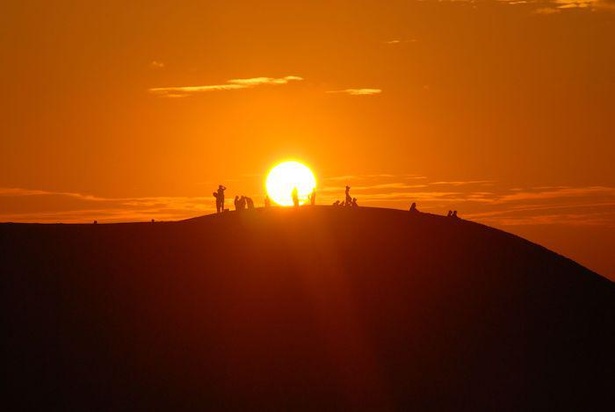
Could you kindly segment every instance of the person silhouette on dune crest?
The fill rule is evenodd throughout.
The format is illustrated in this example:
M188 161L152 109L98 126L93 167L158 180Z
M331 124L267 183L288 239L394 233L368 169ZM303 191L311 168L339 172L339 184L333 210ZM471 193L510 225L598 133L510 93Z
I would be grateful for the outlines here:
M219 185L217 191L213 193L214 198L215 196L216 202L216 207L217 213L220 213L224 211L224 191L227 189L223 185Z
M234 199L234 204L235 210L239 210L239 204L240 204L239 200L239 196L237 194Z
M309 197L309 199L311 206L313 206L315 205L316 193L316 189L314 188L311 193L308 197Z
M299 200L298 191L297 187L294 187L291 193L293 204L296 207L300 206L299 205Z
M345 199L344 204L347 206L351 206L353 202L353 200L349 193L351 187L347 185L345 189Z
M254 209L254 203L252 198L246 196L245 199L246 205L248 210L250 210Z
M246 208L246 197L242 195L239 199L238 202L238 210L242 211L243 210Z

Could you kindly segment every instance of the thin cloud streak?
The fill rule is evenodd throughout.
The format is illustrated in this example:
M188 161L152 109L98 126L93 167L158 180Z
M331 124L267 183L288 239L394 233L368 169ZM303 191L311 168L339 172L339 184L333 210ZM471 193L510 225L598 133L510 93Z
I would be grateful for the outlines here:
M599 186L591 186L589 187L564 187L549 189L541 189L537 190L533 189L529 189L525 191L502 195L494 200L494 203L499 204L515 202L526 202L530 200L543 200L560 199L584 197L593 196L593 197L602 196L612 197L615 198L615 188Z
M119 198L106 198L84 194L13 188L0 188L0 195L3 199L3 211L0 215L0 221L7 222L82 223L95 220L102 222L149 221L153 218L157 220L179 220L214 212L213 199L206 197L165 197ZM11 199L18 200L15 207L11 208Z
M526 4L537 5L539 8L533 11L536 14L549 15L558 13L562 11L578 9L585 9L593 11L615 11L615 1L611 0L529 0L525 1L511 0L502 0L500 1L511 5Z
M433 185L444 185L455 186L476 185L494 185L496 181L488 180L475 180L471 181L441 181L430 183Z
M561 10L557 8L551 7L542 7L537 9L532 13L540 15L550 15L557 14L561 13Z
M249 89L261 86L274 85L285 85L291 82L302 81L302 77L291 75L280 78L264 77L259 77L239 79L232 79L223 84L211 85L189 86L160 87L156 88L150 88L148 91L156 96L173 98L186 97L191 95L210 92Z
M40 190L33 189L13 188L0 188L0 197L31 196L64 196L79 199L91 201L95 201L104 200L103 198L99 198L91 195L86 195L77 193L67 192L56 192Z
M534 14L549 15L556 14L560 11L583 9L593 11L615 11L615 1L611 0L493 0L498 4L525 7L523 6L539 7L533 11ZM436 0L440 3L469 3L476 7L481 5L474 0Z
M351 89L337 90L327 91L327 93L332 94L345 94L353 96L363 96L376 95L382 93L382 89L370 88L349 88Z
M376 174L350 175L334 176L325 177L321 180L326 181L345 181L349 182L358 180L363 181L370 179L396 179L409 180L407 179L425 180L428 178L420 175L412 174L401 174L397 175L388 173L378 173Z
M382 43L389 45L397 45L411 43L416 43L417 41L416 39L404 40L396 39L392 39L394 40L385 41Z

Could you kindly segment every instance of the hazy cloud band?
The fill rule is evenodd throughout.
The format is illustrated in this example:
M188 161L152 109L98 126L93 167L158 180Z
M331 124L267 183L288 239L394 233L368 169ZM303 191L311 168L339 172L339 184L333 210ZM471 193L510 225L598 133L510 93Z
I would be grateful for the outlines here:
M304 79L298 76L291 75L280 78L264 77L259 77L239 79L232 79L223 84L211 85L187 86L162 87L154 88L150 88L148 92L161 97L184 97L195 94L219 91L223 91L247 89L254 88L259 86L274 85L284 85L294 81L301 81Z
M327 93L336 94L345 94L353 96L364 96L380 94L382 91L381 89L371 88L350 88L352 89L337 90L327 91Z
M344 188L346 184L351 185L351 196L357 197L360 206L374 206L406 209L413 202L417 202L419 209L429 213L446 214L447 210L458 210L461 217L496 226L533 225L538 224L585 225L600 225L606 227L615 227L615 187L597 186L576 187L564 186L542 187L504 187L489 180L445 181L430 181L426 176L381 174L332 176L322 178L318 188L318 203L326 205L344 199ZM0 201L2 205L0 221L29 222L62 222L69 223L98 221L103 222L162 220L179 220L214 212L214 198L209 196L184 197L178 196L162 196L127 198L107 198L86 194L15 188L0 188ZM253 197L257 205L262 205L262 194L247 194Z

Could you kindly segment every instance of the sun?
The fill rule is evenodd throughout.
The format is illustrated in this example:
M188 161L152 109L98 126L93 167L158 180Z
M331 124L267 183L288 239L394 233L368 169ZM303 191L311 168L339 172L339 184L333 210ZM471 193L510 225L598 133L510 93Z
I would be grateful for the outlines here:
M299 204L303 204L307 202L309 194L316 188L316 180L310 168L299 162L295 161L285 161L272 168L268 174L266 181L266 190L269 197L276 203L282 206L293 206L292 193L293 189L297 188Z

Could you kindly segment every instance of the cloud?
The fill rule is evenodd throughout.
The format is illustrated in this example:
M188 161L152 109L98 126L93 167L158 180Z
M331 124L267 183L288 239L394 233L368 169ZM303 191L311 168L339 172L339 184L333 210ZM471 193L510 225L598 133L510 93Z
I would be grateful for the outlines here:
M327 91L327 93L336 94L347 94L353 96L363 96L380 94L382 91L381 89L369 88L360 88L358 89L352 88L350 89Z
M107 198L86 194L66 192L57 192L16 188L0 188L0 196L2 204L2 210L0 214L0 221L7 222L79 223L90 222L94 220L101 222L148 221L153 218L157 220L178 220L214 212L213 198L203 197L169 197Z
M274 85L285 85L294 81L301 81L304 79L298 76L291 75L280 78L262 77L236 79L232 79L223 84L211 85L189 86L160 87L156 88L150 88L148 92L161 97L168 97L173 98L184 97L196 94L219 91L223 91L247 89L254 88L259 86Z
M507 3L512 5L525 3L539 6L539 8L533 11L536 14L546 15L555 14L563 10L572 9L604 10L608 10L615 11L615 0L537 0L517 1L503 0Z
M548 187L530 188L522 190L516 190L512 193L508 193L495 197L494 202L499 204L517 202L526 202L532 200L560 200L574 198L603 198L603 197L615 199L615 188L600 186L578 187Z
M557 8L549 7L542 7L533 11L534 14L544 15L548 15L557 14L561 13L561 10Z
M296 76L285 76L287 77L279 78L261 77L242 79L233 79L228 81L228 83L233 84L249 87L253 87L263 85L283 85L288 83L292 81L302 81L303 78Z
M495 181L489 180L471 180L469 181L439 181L431 183L433 185L446 185L453 186L474 185L491 185L495 184Z
M561 9L582 8L593 8L601 2L597 0L554 0L552 4L555 4L557 8Z
M563 9L585 8L593 10L600 10L615 11L615 0L553 0L553 3L557 5L558 8Z
M397 45L411 43L415 43L419 40L415 39L404 40L396 39L392 39L394 40L385 41L382 43L389 45Z
M49 191L28 189L18 188L0 188L0 197L17 197L40 196L62 196L86 200L94 201L103 199L99 198L90 195L86 195L77 193L67 192L53 192Z
M402 174L380 173L374 173L372 174L350 175L332 176L328 176L323 178L322 180L328 182L343 182L344 184L359 181L363 182L370 181L379 181L382 179L386 180L395 179L400 179L404 181L411 180L423 180L427 179L427 177L415 174Z
M493 2L505 5L526 6L539 7L531 12L535 14L546 15L556 14L556 10L562 10L585 9L594 11L598 10L609 11L615 11L615 0L493 0ZM430 1L441 3L467 3L475 8L482 3L475 0L432 0Z
M344 199L344 188L346 184L351 185L351 196L358 198L359 205L407 209L412 202L417 202L420 211L443 215L449 210L458 210L461 217L497 227L505 227L523 225L596 225L615 229L615 187L603 186L549 186L519 187L509 186L489 180L478 180L432 181L424 176L408 174L373 173L360 175L323 176L318 187L318 202L325 205ZM0 221L29 222L63 222L67 223L140 221L159 220L180 220L214 212L214 197L165 196L109 198L80 193L17 188L0 188ZM258 202L262 195L258 193L246 193ZM215 186L209 181L207 186Z

